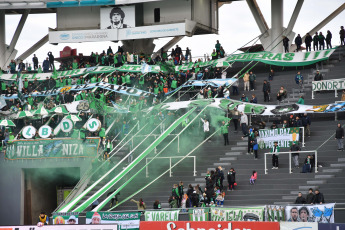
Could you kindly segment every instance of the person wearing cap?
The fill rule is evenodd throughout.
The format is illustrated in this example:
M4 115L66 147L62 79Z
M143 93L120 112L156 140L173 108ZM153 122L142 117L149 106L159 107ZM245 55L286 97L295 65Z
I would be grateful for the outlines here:
M210 78L210 73L208 68L206 68L203 75L203 80L206 80Z
M67 222L69 223L67 224L76 224L77 220L75 216L73 215L71 216L70 216Z
M314 81L322 81L323 79L323 75L319 72L321 71L317 70L315 76L314 77Z
M291 146L290 148L290 152L295 152L291 154L293 155L292 156L295 168L299 168L299 154L298 152L302 149L298 146L300 145L297 145L295 141L293 141Z
M278 154L280 150L280 146L279 148L278 143L277 141L274 141L274 145L271 150L271 153L273 153L272 156L272 167L273 165L272 169L278 169L279 163L278 158Z
M90 225L91 224L101 224L101 217L99 213L97 212L95 212L92 217Z

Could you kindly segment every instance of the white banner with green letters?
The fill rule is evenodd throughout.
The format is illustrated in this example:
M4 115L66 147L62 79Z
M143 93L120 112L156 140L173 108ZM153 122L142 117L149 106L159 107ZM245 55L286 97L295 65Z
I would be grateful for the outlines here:
M312 91L319 91L336 90L340 90L345 89L345 79L343 78L341 79L334 79L330 80L314 81L312 83Z
M180 210L175 210L177 211L145 211L145 221L178 221L178 218Z
M270 149L274 146L274 142L277 141L278 142L278 146L284 148L290 147L292 142L295 141L299 141L299 127L291 127L293 128L288 128L268 129L260 129L259 131L259 135L257 139L258 144L260 149Z

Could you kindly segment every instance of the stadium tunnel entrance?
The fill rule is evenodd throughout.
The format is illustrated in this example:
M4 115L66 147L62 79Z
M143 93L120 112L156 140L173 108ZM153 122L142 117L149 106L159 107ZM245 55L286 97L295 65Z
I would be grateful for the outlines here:
M38 220L37 219L41 211L43 211L49 216L70 192L78 182L80 178L80 167L69 167L67 168L37 168L23 169L24 179L24 224L27 225L36 224Z

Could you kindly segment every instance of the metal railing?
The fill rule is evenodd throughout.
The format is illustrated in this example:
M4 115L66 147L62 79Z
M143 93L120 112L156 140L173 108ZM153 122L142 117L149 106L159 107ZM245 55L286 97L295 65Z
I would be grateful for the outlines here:
M167 136L177 136L177 152L180 153L180 146L179 135L177 134L170 134ZM146 134L144 135L137 135L137 137L138 137L142 136L140 137L152 136L156 139L157 137L161 135L162 134ZM154 148L155 155L157 152L157 148ZM134 145L134 141L132 138L132 148Z
M173 156L171 157L155 157L155 159L169 159L169 177L172 177L172 159L184 158L185 156ZM194 165L193 176L196 176L197 175L196 166L196 157L194 156L186 156L187 159L188 158L193 158ZM146 177L149 177L148 166L146 168ZM148 162L148 160L153 159L153 157L149 157L151 158L146 158L146 165Z
M313 150L309 151L297 151L281 152L276 153L268 152L270 153L265 153L264 159L265 163L265 174L269 174L266 172L268 171L267 166L267 155L271 155L275 154L278 155L285 154L289 154L289 171L290 175L292 173L291 168L291 154L296 153L315 153L315 173L319 172L318 171L317 162L317 150Z

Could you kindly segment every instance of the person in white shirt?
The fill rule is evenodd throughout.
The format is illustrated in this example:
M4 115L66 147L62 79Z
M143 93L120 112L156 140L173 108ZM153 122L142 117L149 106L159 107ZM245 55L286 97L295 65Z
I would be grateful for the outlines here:
M203 119L201 117L201 119L203 123L204 136L204 140L208 138L207 137L209 136L209 120L208 122L207 118Z
M240 125L242 129L243 135L246 135L248 131L248 118L246 114L242 112L241 111L240 124Z

